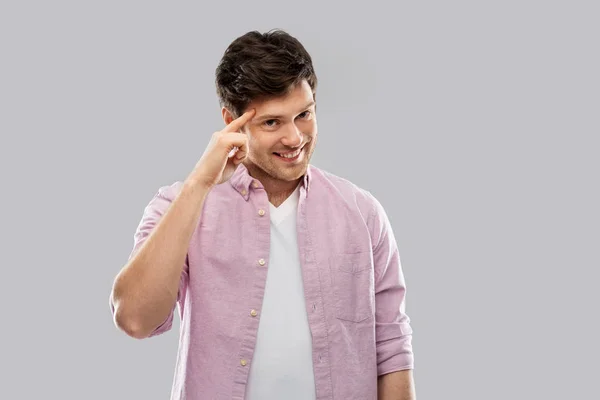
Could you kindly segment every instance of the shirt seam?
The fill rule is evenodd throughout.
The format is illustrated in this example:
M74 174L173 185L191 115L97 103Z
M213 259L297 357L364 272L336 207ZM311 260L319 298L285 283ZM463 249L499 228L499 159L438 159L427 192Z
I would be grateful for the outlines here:
M367 225L370 226L369 230L373 231L373 222L377 214L377 206L376 201L371 193L368 195L373 198L372 206L368 217L368 221ZM383 274L378 271L377 267L374 263L374 285L377 286L380 282L382 278ZM381 234L377 238L377 243L373 243L372 249L373 257L375 257L375 254L378 250L381 244ZM372 242L373 238L374 232L371 232L370 231Z
M324 325L327 348L327 355L329 374L329 387L331 391L331 395L333 395L332 367L331 363L330 354L331 354L330 341L329 337L327 319L324 314L326 308L322 307L323 311L321 319ZM309 227L309 223L305 213L303 213L303 217L307 228L307 233L306 237L308 238L309 244L308 248L313 252L313 246L312 231ZM323 300L322 289L323 284L322 281L322 275L321 270L317 268L318 273L319 285L319 294L320 300L322 305L325 304ZM316 256L313 262L317 263ZM306 254L305 256L305 262L306 260Z

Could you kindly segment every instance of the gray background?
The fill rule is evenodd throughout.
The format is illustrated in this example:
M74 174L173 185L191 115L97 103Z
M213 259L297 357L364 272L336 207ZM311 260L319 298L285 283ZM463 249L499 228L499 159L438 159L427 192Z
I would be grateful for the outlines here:
M138 1L2 2L0 8L0 102L1 243L2 321L0 399L165 399L169 396L176 357L179 322L164 336L141 341L129 338L114 327L107 302L113 280L128 256L143 208L159 187L185 178L204 150L211 133L222 127L214 86L214 69L226 46L245 31L283 28L300 39L313 57L320 83L318 94L319 143L312 164L345 177L375 194L389 213L397 238L408 288L407 310L414 326L415 376L418 399L600 399L598 356L599 183L600 37L598 2L570 1L453 1L388 3L371 1L360 4L264 1L210 3Z

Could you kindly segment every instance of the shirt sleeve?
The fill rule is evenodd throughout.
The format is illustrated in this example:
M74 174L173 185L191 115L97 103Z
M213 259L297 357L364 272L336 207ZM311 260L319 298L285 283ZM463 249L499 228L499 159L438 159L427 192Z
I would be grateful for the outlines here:
M376 347L378 370L378 376L396 371L414 368L414 357L412 347L412 329L409 317L406 312L406 285L398 248L390 222L386 213L380 202L371 195L373 202L373 207L370 217L370 223L372 234L375 275L376 335Z
M145 208L134 235L134 245L129 257L129 261L142 246L167 210L175 197L173 192L174 186L161 187ZM173 308L167 317L149 336L150 337L164 333L170 330L173 322L175 308L179 302L180 309L184 308L180 301L185 297L185 293L189 270L189 263L187 255L186 257L185 264L182 269L176 302ZM110 305L113 315L115 310L111 299Z

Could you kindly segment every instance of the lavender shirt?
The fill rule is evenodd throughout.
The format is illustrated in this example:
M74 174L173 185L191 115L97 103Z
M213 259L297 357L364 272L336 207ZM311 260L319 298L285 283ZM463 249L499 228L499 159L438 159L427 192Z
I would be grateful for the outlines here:
M313 344L312 355L317 399L377 399L377 377L390 372L413 368L412 329L405 308L406 287L397 246L389 220L380 203L367 191L342 178L310 165L301 184L297 215L297 235L302 271L305 301ZM270 237L269 201L262 185L250 176L245 166L240 165L229 181L213 188L206 198L200 221L192 237L181 277L177 302L181 321L179 347L171 399L202 400L243 399L256 342L269 259ZM160 188L146 208L136 233L133 253L137 251L181 189L182 182ZM163 333L172 327L174 310L151 336Z

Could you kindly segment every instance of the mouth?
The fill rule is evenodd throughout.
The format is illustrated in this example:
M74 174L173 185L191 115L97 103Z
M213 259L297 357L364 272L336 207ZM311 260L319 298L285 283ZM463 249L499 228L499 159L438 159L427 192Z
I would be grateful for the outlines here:
M306 146L302 146L301 148L295 151L291 152L280 153L274 152L273 154L279 159L285 162L292 162L297 160L301 157L304 152L304 147Z

